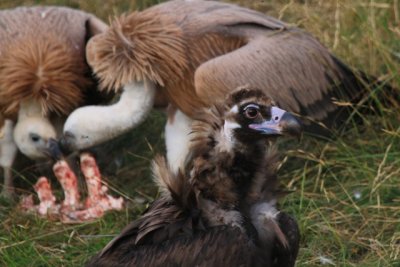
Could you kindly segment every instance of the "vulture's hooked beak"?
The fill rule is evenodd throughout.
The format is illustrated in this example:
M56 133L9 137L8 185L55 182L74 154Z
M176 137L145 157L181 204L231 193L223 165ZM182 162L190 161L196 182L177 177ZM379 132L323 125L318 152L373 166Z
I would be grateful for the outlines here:
M50 138L47 144L45 152L48 156L57 161L59 160L63 157L63 153L57 140Z
M271 120L266 120L260 123L254 124L250 124L249 127L262 133L266 135L281 135L300 136L302 132L302 125L295 116L288 112L279 108L273 106L271 109Z
M74 150L73 144L75 140L75 136L71 133L67 131L62 136L59 141L60 150L66 154L69 154L73 152Z

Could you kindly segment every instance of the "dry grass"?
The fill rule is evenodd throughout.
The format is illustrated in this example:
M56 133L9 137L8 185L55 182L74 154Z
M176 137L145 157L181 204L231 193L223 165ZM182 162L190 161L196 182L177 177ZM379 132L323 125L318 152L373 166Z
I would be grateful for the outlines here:
M332 141L323 141L305 137L301 142L290 142L281 145L287 148L280 171L283 184L295 191L282 201L282 208L296 216L301 227L302 241L297 266L400 266L400 109L382 108L380 116L364 115L365 126L351 128L343 136ZM144 208L146 204L137 204L144 199L145 203L156 196L156 191L149 179L148 162L157 151L163 151L162 130L163 116L155 112L146 124L129 134L135 143L124 150L123 159L126 163L109 180L118 190L132 200L125 212L108 214L105 218L93 223L78 225L63 225L27 216L23 216L8 205L0 207L0 265L9 266L78 266L110 240L112 234L116 233ZM240 4L262 11L305 29L316 36L347 64L371 74L400 88L400 0L394 0L279 0L261 1L237 0ZM36 1L0 1L0 7L9 7L21 4L31 4L39 2L50 4L64 4L90 11L105 19L115 14L150 5L150 1L139 2L123 0L101 1L97 0L79 1L58 0Z

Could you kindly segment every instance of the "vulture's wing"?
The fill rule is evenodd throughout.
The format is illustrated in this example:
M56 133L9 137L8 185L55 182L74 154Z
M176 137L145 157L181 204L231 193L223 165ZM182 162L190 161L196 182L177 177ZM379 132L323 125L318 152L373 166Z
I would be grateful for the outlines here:
M223 98L229 90L247 84L264 89L269 96L282 108L317 121L321 121L331 126L332 115L336 118L339 106L334 102L338 99L345 101L353 100L359 98L363 88L363 84L353 72L336 58L312 36L296 28L282 28L278 30L260 23L256 20L251 20L232 22L220 30L218 34L222 35L228 33L234 36L244 36L247 40L246 44L235 50L207 61L198 67L195 73L195 85L197 94L207 103ZM265 16L266 22L271 18ZM218 88L214 92L211 88Z
M110 241L100 254L101 255L107 255L122 245L128 244L133 247L139 244L160 242L170 238L171 229L178 225L181 226L180 220L181 221L185 219L179 207L163 199L157 199L142 216L142 217L134 221L125 227L120 234Z
M206 266L210 267L215 266L256 266L262 255L257 256L255 247L250 239L237 228L221 226L209 229L207 232L198 232L191 235L179 236L172 238L165 242L156 244L142 245L134 247L128 243L121 243L110 252L99 257L95 257L87 266Z
M275 242L272 254L275 258L274 264L273 266L285 267L294 266L297 256L299 248L300 238L300 231L297 224L296 220L286 213L281 211L278 216L278 223L282 231L285 235L288 242L288 247L286 248L282 246L281 242Z
M252 266L251 262L262 259L262 253L259 254L252 240L238 228L226 227L216 227L203 230L199 227L194 225L191 215L183 213L181 208L161 199L154 202L147 212L142 217L126 227L121 233L104 248L102 252L91 260L88 266Z
M87 20L86 25L87 31L87 35L89 38L93 36L101 33L106 31L108 29L108 25L101 20L94 16L90 16Z

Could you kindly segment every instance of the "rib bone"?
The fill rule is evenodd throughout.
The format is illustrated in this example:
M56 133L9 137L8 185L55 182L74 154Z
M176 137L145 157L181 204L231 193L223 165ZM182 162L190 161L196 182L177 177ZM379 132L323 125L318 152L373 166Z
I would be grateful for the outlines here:
M80 201L80 197L78 189L77 177L71 169L67 162L63 159L58 161L57 161L53 167L54 172L63 189L65 198L62 204L62 210L65 210L65 212L77 210L80 206L79 199Z

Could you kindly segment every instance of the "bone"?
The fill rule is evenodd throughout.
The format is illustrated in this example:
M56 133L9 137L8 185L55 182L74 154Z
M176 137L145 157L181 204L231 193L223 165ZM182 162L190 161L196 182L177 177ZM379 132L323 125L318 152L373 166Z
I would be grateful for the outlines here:
M97 165L93 156L88 153L81 153L80 159L81 169L85 177L88 191L88 196L85 203L85 207L88 208L99 203L99 202L103 197L101 178L101 175Z
M40 177L36 184L35 183L34 188L37 193L40 202L37 208L40 215L46 215L50 213L58 213L59 207L59 205L56 205L56 199L52 192L52 189L50 184L47 178L45 177Z
M23 210L41 215L60 219L64 223L77 223L94 220L102 217L106 211L113 210L122 210L124 202L122 197L117 198L108 194L108 188L102 181L100 172L94 157L88 153L82 153L80 157L81 170L86 180L88 192L88 196L83 206L81 205L77 178L66 161L62 159L56 162L53 168L54 173L63 188L65 197L61 205L56 204L56 199L52 192L51 185L46 177L40 177L34 187L40 201L39 205L35 205L33 199L33 195L26 196L21 201L20 206Z
M92 206L92 207L80 210L68 212L69 213L63 213L62 216L62 222L67 223L71 223L84 222L94 220L100 218L104 215L104 209L100 206Z
M63 189L65 198L62 203L62 208L63 212L74 211L80 208L80 197L78 189L78 182L76 176L66 161L62 159L62 160L57 161L53 168L54 173L61 185Z
M27 196L22 197L20 204L20 208L25 211L31 213L36 213L42 216L49 216L58 215L60 211L60 205L56 203L56 199L52 191L51 185L46 177L42 176L38 180L34 187L39 199L39 205L35 205L34 202L33 195L31 194Z
M123 207L123 197L116 198L108 194L107 193L108 189L106 185L103 185L100 172L94 157L88 153L82 153L80 158L81 168L86 180L88 191L88 196L85 203L85 208L89 209L96 206L100 206L104 211L111 210L121 210Z

